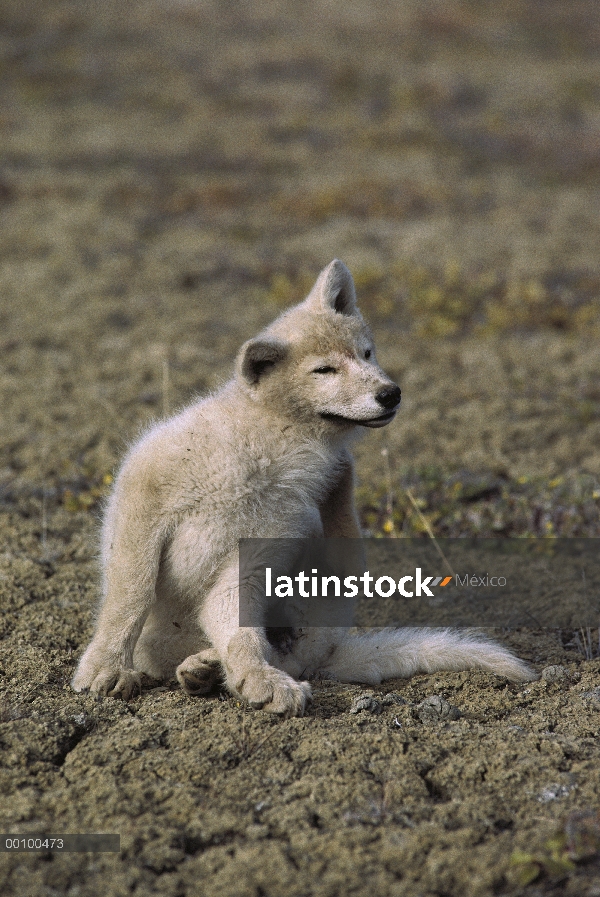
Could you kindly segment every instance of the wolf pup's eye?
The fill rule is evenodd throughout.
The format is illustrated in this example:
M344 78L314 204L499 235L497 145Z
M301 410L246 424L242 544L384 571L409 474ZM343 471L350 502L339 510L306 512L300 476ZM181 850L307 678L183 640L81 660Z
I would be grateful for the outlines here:
M337 373L336 369L331 366L324 366L313 369L313 373L320 374L324 374Z
M370 349L367 349L365 353L365 359L369 360L368 359L371 357L371 353L372 354Z

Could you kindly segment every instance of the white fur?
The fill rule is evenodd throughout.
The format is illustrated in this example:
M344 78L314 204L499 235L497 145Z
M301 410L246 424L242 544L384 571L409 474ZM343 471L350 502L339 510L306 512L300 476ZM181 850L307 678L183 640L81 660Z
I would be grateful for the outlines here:
M486 640L449 630L382 630L354 636L342 629L306 629L286 653L273 649L263 629L238 628L238 539L243 538L361 537L353 501L353 467L348 445L360 426L383 426L393 418L396 407L382 407L382 392L388 390L388 404L394 404L394 385L377 364L371 334L358 311L352 278L346 267L336 260L323 270L306 301L280 316L269 328L241 348L234 378L221 390L153 428L127 453L105 513L102 540L103 598L93 640L82 657L72 683L74 689L128 697L140 685L140 671L161 679L176 675L188 693L205 693L222 674L230 690L254 705L283 714L303 713L311 688L297 677L323 674L371 684L412 673L475 667L495 672L516 680L532 678L528 667L504 649Z

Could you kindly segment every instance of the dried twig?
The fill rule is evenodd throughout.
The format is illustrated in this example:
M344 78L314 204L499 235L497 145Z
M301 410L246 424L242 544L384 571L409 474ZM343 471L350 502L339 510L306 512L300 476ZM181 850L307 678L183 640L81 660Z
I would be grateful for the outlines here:
M421 522L425 528L429 536L432 540L436 548L452 577L456 576L455 572L442 550L432 531L428 521L422 513L411 491L407 487L406 493Z

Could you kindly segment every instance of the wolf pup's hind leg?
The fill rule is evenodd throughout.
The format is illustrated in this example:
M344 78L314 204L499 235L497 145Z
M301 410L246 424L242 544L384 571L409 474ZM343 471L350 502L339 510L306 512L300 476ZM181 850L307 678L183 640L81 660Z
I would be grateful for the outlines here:
M218 653L213 649L207 649L197 654L189 656L177 667L176 676L183 690L190 695L198 695L207 694L223 676L223 671Z

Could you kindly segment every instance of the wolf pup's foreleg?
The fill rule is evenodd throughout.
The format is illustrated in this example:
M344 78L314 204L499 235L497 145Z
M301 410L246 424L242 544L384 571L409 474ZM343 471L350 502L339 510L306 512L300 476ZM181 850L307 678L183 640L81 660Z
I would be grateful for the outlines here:
M339 477L319 507L323 528L323 538L361 539L362 535L354 502L354 478L353 461L349 452L345 452Z
M476 669L488 671L515 681L525 681L535 679L536 675L529 666L504 648L480 635L448 629L409 628L395 629L390 628L357 634L348 633L343 636L326 662L319 668L320 672L332 675L341 681L358 682L375 685L386 679L408 677L418 673L427 673Z
M103 536L104 595L93 639L80 661L72 682L75 691L89 690L111 696L120 696L127 700L136 689L140 690L140 676L133 668L133 652L155 595L155 588L161 552L165 536L150 503L144 503L141 490L133 499L119 483L106 513Z
M202 602L199 620L201 626L221 661L229 690L243 698L253 707L260 708L286 716L302 714L311 696L310 686L305 682L298 682L286 673L271 664L272 648L268 642L264 628L239 627L239 563L236 557L234 562L228 564ZM205 663L206 658L196 655L185 660L178 669L177 674L181 682L193 670L197 659Z

